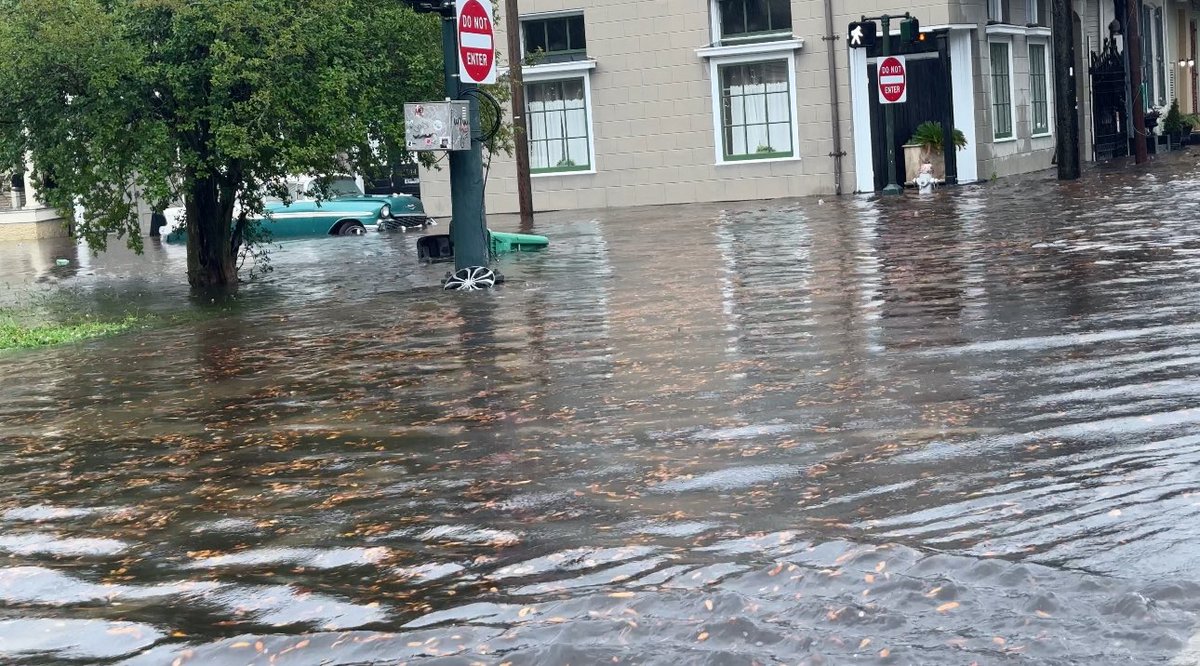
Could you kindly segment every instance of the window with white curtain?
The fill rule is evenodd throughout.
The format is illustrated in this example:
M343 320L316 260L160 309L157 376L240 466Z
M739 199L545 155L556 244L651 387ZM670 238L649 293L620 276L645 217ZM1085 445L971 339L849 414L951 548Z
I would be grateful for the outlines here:
M793 136L793 104L788 60L772 60L723 65L719 66L722 143L724 160L745 160L790 157L794 155Z
M590 118L585 79L580 77L526 83L526 101L531 173L548 173L591 170Z
M1027 25L1047 26L1049 23L1047 14L1049 5L1051 0L1028 0L1027 7Z
M1036 135L1050 134L1049 109L1049 83L1047 59L1047 46L1043 43L1030 43L1028 46L1029 54L1031 128L1031 134Z
M989 22L1001 23L1005 23L1009 21L1009 0L987 0L988 18Z

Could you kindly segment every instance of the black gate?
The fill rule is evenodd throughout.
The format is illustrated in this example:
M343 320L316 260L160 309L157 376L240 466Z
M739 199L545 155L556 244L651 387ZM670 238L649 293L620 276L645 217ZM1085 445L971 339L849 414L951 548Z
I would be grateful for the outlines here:
M1089 70L1092 86L1092 95L1094 146L1094 159L1098 161L1129 155L1129 146L1126 99L1126 75L1123 55L1118 48L1114 37L1105 40L1101 53L1091 53L1091 64Z
M901 184L905 181L905 162L903 148L919 125L928 121L941 122L949 113L949 74L935 51L931 57L908 56L906 63L908 89L906 103L894 105L894 132L897 182ZM886 147L886 118L877 96L877 65L873 62L868 64L868 72L873 144L872 148L876 191L881 190L887 185Z

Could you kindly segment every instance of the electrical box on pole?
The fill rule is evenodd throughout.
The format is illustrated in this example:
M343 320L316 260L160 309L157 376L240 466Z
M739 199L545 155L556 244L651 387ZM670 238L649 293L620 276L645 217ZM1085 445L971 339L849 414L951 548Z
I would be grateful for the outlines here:
M444 101L433 102L406 103L404 107L405 113L405 143L407 150L416 152L449 150L450 151L466 151L472 149L469 101Z

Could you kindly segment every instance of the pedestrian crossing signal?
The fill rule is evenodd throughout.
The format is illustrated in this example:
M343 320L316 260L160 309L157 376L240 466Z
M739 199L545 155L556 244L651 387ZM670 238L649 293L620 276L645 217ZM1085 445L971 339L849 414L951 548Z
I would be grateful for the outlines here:
M877 24L871 20L864 22L853 22L849 24L848 33L848 45L853 48L870 48L876 46L877 32Z
M918 19L914 18L910 18L901 22L901 41L905 43L918 43L925 41L925 35L920 32L920 27Z

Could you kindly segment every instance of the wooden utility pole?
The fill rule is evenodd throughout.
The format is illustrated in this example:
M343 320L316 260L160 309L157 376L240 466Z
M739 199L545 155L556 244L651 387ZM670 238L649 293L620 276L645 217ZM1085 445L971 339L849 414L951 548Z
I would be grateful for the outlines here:
M1135 164L1145 163L1148 159L1145 118L1145 108L1146 104L1143 92L1143 80L1141 38L1139 23L1139 3L1134 0L1126 0L1126 16L1125 43L1129 60L1130 88Z
M518 199L520 214L520 229L522 233L530 233L533 229L533 207L530 174L530 164L527 121L521 57L521 42L519 12L516 0L505 0L505 22L507 37L512 116L514 131L514 147L516 159Z
M1053 0L1052 10L1053 40L1053 73L1055 101L1057 167L1059 180L1073 180L1080 178L1079 141L1079 131L1076 84L1074 68L1075 62L1073 15L1070 0Z

